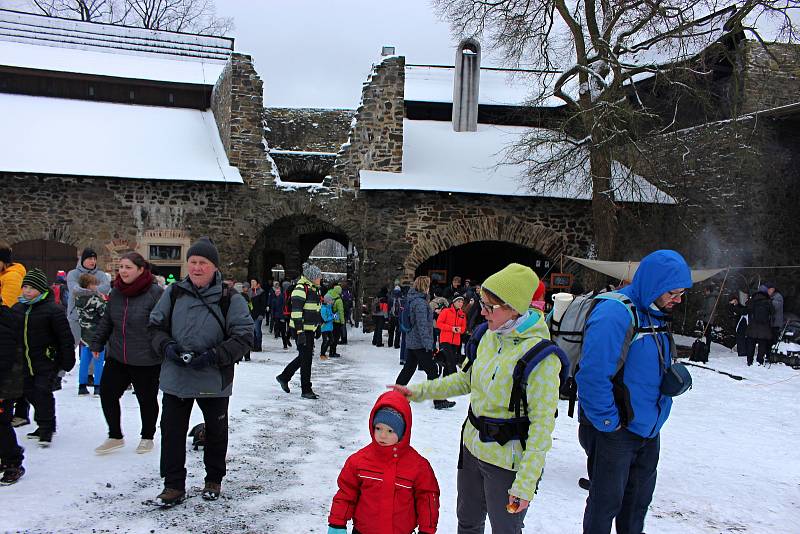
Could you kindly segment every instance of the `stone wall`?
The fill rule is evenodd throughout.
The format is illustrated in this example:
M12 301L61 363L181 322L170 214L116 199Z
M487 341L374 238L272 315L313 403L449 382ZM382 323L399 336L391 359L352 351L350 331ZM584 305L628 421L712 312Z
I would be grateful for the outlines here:
M363 87L360 105L356 111L354 123L349 132L348 142L339 150L331 184L335 188L357 188L359 184L359 170L369 170L393 172L401 172L402 167L405 65L405 58L400 56L391 56L374 66L371 75Z
M746 41L742 52L744 56L741 113L743 114L800 102L800 46L774 43L768 45L769 54L761 44L755 41Z
M295 151L318 152L335 154L346 141L352 120L355 114L355 110L336 110L301 108L265 108L266 131L265 136L270 148L288 151Z

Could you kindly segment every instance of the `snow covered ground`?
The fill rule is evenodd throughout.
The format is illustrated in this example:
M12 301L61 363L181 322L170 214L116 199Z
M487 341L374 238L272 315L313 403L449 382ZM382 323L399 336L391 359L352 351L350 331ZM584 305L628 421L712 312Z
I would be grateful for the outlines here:
M299 375L292 381L292 394L283 393L273 378L296 353L282 350L271 336L265 336L266 352L253 354L253 362L239 364L231 403L228 469L221 500L209 504L198 497L203 478L202 454L188 449L187 458L189 499L179 507L164 511L142 503L159 493L158 449L147 455L134 454L139 428L138 407L131 393L123 397L123 429L127 434L126 448L101 458L92 451L105 437L106 429L97 397L77 397L74 370L57 394L58 431L49 450L26 441L26 476L15 486L0 488L0 532L117 532L324 533L336 477L346 457L369 441L367 415L374 401L400 370L397 350L373 347L368 336L350 330L350 344L340 348L341 360L314 361L313 382L320 401L307 401L299 398ZM662 534L743 532L780 534L800 532L800 425L796 408L800 393L800 373L782 365L746 368L744 361L720 345L714 347L708 367L743 376L741 382L710 370L691 367L695 388L676 400L672 415L663 432L658 484L647 522L647 531ZM566 416L566 403L562 403L542 484L526 520L525 532L548 534L579 533L586 493L577 486L577 479L585 474L585 457L577 442L577 422ZM467 408L466 398L458 398L455 409L435 412L430 403L414 404L413 446L431 461L442 489L440 533L456 533L455 486L459 431ZM199 409L194 409L192 424L202 421ZM17 429L21 439L33 425Z

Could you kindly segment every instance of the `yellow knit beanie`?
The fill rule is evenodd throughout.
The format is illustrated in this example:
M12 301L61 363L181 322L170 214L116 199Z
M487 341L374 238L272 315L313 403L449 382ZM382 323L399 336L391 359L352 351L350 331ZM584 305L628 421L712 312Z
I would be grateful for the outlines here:
M482 285L482 288L488 290L520 314L526 314L535 291L539 283L539 278L531 268L517 263L511 263L503 269L487 278Z

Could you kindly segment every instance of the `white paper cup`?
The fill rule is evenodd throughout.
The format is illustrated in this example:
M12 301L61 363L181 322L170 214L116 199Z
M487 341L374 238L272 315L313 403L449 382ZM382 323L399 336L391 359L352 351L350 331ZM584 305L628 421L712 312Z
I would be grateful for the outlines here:
M552 317L554 321L560 321L562 318L567 308L574 298L573 294L567 293L557 293L551 296L554 304Z

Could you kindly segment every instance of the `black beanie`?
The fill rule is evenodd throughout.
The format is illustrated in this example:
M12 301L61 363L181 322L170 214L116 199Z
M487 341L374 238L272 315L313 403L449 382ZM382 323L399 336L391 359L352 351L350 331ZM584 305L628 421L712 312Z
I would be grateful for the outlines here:
M81 266L83 266L83 262L87 259L92 257L96 259L97 259L97 255L95 251L91 248L87 247L83 251L81 255Z
M202 236L188 249L187 256L187 260L192 256L200 256L205 258L212 262L215 266L219 267L219 252L211 239L206 236Z
M22 281L22 286L27 285L37 290L41 293L45 293L49 290L49 286L47 278L44 272L36 267L27 272Z

